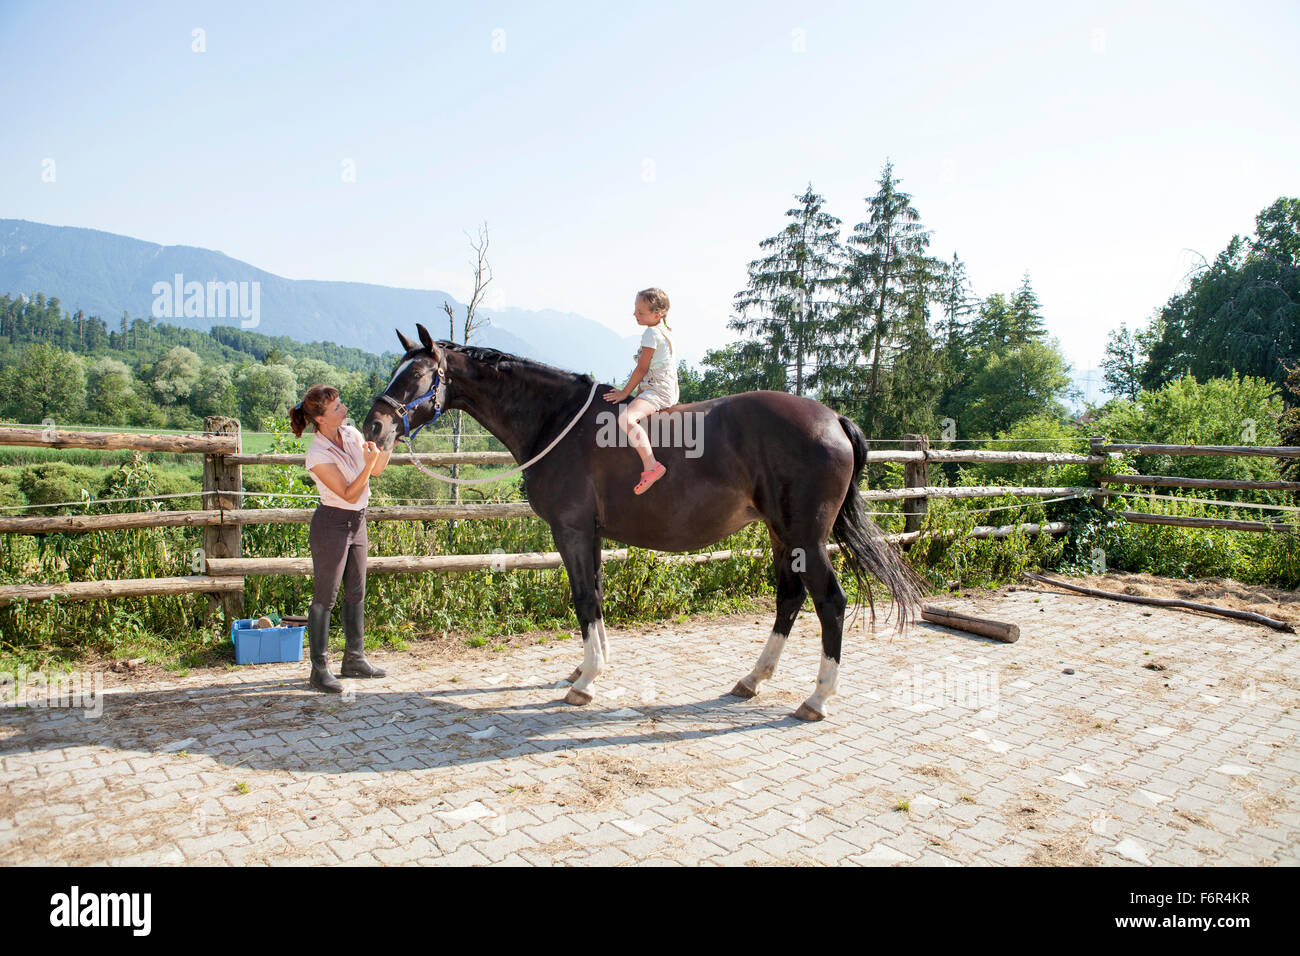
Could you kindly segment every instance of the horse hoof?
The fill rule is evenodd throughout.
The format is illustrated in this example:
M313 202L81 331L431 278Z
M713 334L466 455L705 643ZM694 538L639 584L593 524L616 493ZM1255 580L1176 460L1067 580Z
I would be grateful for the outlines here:
M750 699L756 696L757 691L749 688L741 680L735 686L729 694L742 699Z
M570 674L566 680L571 684L576 683L582 674L582 668L579 666Z
M578 706L584 706L592 701L593 697L591 693L574 688L570 688L565 698L565 702L571 705Z
M806 702L801 704L794 714L797 719L810 722L823 720L826 715L819 712L812 708Z

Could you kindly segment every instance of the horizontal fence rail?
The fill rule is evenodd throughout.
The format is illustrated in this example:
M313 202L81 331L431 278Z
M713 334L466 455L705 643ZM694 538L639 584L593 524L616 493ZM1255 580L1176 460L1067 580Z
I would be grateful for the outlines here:
M921 451L867 451L867 463L886 462L902 463L913 462L999 463L1014 464L1028 463L1037 464L1104 464L1110 459L1104 455L1082 455L1066 453L975 450L928 450Z
M1198 528L1210 528L1230 530L1292 533L1296 531L1295 527L1283 523L1168 515L1163 515L1140 512L1125 511L1120 514L1130 522L1141 524L1176 526Z
M508 464L512 465L516 463L510 452L480 451L463 451L459 452L438 452L411 454L407 453L391 454L389 465L410 465L418 458L421 463L432 466ZM227 463L246 466L269 465L305 465L306 453L264 453L260 454L233 454L225 456Z
M1104 477L1100 479L1103 484L1119 484L1158 487L1177 487L1232 490L1269 490L1300 491L1300 482L1284 481L1258 481L1223 479L1203 479L1162 476L1114 475Z
M1110 444L1099 446L1103 452L1136 452L1149 455L1154 454L1212 456L1243 456L1293 458L1300 457L1300 446L1222 446L1190 445L1132 444Z
M0 607L18 600L43 600L53 597L65 600L80 600L203 592L242 592L244 577L266 575L309 576L312 572L311 558L264 558L230 559L215 558L207 560L208 575L39 585L0 585ZM413 574L431 572L497 571L562 568L559 552L538 552L534 553L367 557L367 572ZM1062 522L976 527L963 536L973 538L1004 538L1019 534L1029 535L1066 533L1068 525ZM656 561L671 564L699 564L741 557L761 557L771 553L766 549L737 549L691 554L651 552ZM630 549L602 549L602 562L628 560ZM892 543L913 543L922 536L922 531L885 536ZM837 544L829 543L826 550L833 554L841 550Z
M0 586L0 606L23 600L85 600L203 592L220 605L229 619L242 616L245 577L265 575L310 576L311 557L246 558L241 555L240 530L244 524L309 523L316 508L243 508L242 467L305 465L305 453L244 454L238 421L215 416L205 420L205 435L168 435L0 426L0 445L200 454L204 456L203 490L192 493L206 505L203 510L133 512L96 515L0 515L0 533L37 535L159 527L202 527L205 573L176 577ZM978 526L969 530L921 527L930 499L1017 498L1089 498L1100 506L1109 497L1134 497L1106 486L1124 485L1234 490L1300 491L1300 482L1184 478L1173 476L1107 475L1100 469L1124 453L1297 458L1300 448L1263 446L1207 446L1107 443L1099 436L1089 440L1089 454L1019 451L931 449L926 435L907 435L904 450L868 451L868 463L904 463L904 488L862 490L866 501L903 501L904 531L885 538L905 548L927 537L1007 538L1013 535L1065 534L1070 526L1064 521ZM1088 466L1090 486L933 486L927 481L929 464L960 463ZM506 554L375 556L367 559L368 572L406 574L562 568L558 552ZM374 506L365 510L370 521L416 521L538 517L526 501L459 504ZM1198 518L1124 511L1116 513L1132 523L1267 532L1293 532L1295 528L1279 522ZM391 465L513 465L515 460L507 451L392 454ZM765 548L713 551L691 554L651 552L655 561L670 564L695 564L768 554ZM627 561L631 548L602 550L602 561ZM1235 504L1205 499L1207 506Z
M238 438L207 436L157 435L127 433L72 431L54 429L32 429L0 426L0 445L15 445L67 449L80 448L103 450L131 450L186 453L225 454L239 452Z
M215 577L207 574L175 577L97 581L67 582L49 584L21 584L0 586L0 607L20 600L39 601L55 598L65 600L81 600L204 593L242 594L244 587L243 579Z
M1011 495L1019 497L1053 497L1096 493L1096 489L1091 487L1042 487L994 486L928 486L887 490L873 490L859 491L865 500L899 500L913 498L985 498Z
M0 517L0 533L45 534L56 532L69 533L154 527L308 523L315 512L314 508L281 508L186 511L156 511L100 515L22 516ZM445 520L536 517L528 502L501 502L495 503L419 506L375 506L366 508L367 521L406 520Z

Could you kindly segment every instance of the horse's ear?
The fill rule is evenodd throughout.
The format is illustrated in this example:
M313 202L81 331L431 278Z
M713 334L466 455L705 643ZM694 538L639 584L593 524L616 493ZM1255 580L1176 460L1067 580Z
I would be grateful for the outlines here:
M396 330L398 338L406 353L419 349L418 344L410 339L399 329Z
M436 353L437 349L435 347L431 336L427 329L422 325L417 323L417 331L420 339L424 346L432 353Z

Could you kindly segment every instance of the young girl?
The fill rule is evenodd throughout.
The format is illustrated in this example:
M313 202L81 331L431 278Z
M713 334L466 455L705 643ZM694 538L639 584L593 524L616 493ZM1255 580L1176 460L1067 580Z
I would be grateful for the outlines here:
M671 330L665 321L670 302L665 292L657 287L638 292L635 300L634 315L638 324L646 327L634 371L623 389L605 393L605 400L612 403L623 402L640 383L636 398L624 409L619 422L631 445L639 453L643 466L641 479L633 490L636 495L642 494L666 472L665 465L656 461L649 440L639 421L652 411L667 408L678 403L679 393L674 345L668 334Z

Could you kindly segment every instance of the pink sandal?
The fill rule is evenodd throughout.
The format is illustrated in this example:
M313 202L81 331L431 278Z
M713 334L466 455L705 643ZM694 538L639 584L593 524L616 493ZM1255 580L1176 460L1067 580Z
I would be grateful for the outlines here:
M650 470L641 472L641 480L634 488L634 494L639 495L643 494L656 481L666 473L666 467L662 462L658 463Z

